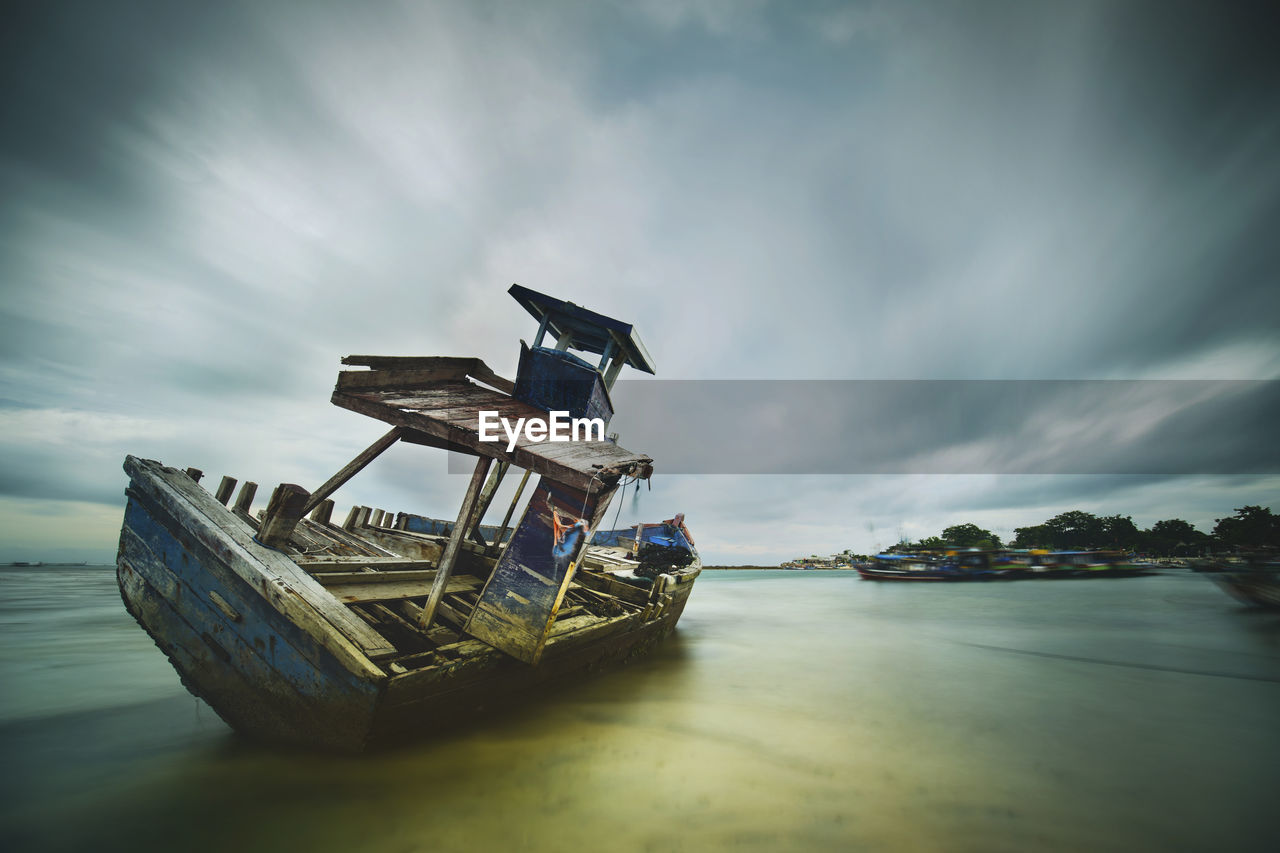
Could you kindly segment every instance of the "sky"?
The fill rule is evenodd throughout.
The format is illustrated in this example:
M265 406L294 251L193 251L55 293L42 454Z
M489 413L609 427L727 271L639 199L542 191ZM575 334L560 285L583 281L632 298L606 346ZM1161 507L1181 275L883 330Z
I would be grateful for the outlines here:
M1070 509L1132 516L1139 526L1181 517L1205 530L1241 505L1280 506L1280 461L1267 427L1280 411L1280 241L1280 66L1268 4L1179 2L641 0L637 2L193 3L18 2L0 34L0 560L113 560L123 509L126 453L260 484L260 504L279 481L314 488L385 431L385 425L328 403L344 354L478 356L506 377L536 325L505 292L516 282L635 324L658 368L657 386L625 372L616 397L621 444L657 459L652 483L616 502L610 525L685 515L707 563L770 564L802 554L872 550L970 521L1004 535ZM467 483L436 450L397 445L336 494L340 517L352 503L452 518Z

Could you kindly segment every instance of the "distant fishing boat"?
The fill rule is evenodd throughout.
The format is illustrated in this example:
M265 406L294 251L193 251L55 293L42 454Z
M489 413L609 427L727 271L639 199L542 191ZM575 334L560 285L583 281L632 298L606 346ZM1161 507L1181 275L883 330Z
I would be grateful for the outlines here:
M993 559L992 552L975 551L968 552L954 552L937 555L899 554L881 554L874 557L871 563L858 564L857 569L862 579L872 580L927 581L966 581L995 579L1005 574L1007 569L998 565Z
M506 702L534 684L640 653L674 630L702 566L682 515L625 531L596 532L618 488L652 474L652 460L599 434L565 442L540 441L530 429L512 441L484 441L481 412L508 419L548 419L553 411L606 425L613 412L609 391L624 365L652 373L653 363L631 325L514 284L509 292L540 323L532 347L522 344L517 379L503 379L476 358L347 356L342 363L362 369L340 372L331 402L389 423L392 429L314 491L282 483L261 513L249 512L257 485L245 482L233 502L236 480L225 476L213 494L199 485L200 473L129 456L124 466L130 480L117 564L124 604L170 659L190 691L204 699L237 731L262 740L353 751L428 731L489 703ZM398 441L446 449L477 458L458 517L453 523L405 512L354 506L343 524L333 523L331 494ZM481 524L500 483L512 467L525 470L515 497L499 525ZM531 473L540 475L522 515L510 524ZM601 356L595 365L570 350Z
M858 572L864 580L968 581L1132 576L1146 573L1145 568L1129 563L1123 552L1105 551L1025 551L968 549L932 554L878 554L871 563L858 565Z
M1057 571L1068 572L1077 577L1123 577L1147 574L1148 568L1132 562L1125 552L1110 550L1083 550L1079 551L1057 551L1048 553L1048 558L1054 565Z
M1271 553L1255 553L1223 559L1195 567L1196 571L1206 574L1231 596L1244 604L1271 609L1280 609L1280 554Z

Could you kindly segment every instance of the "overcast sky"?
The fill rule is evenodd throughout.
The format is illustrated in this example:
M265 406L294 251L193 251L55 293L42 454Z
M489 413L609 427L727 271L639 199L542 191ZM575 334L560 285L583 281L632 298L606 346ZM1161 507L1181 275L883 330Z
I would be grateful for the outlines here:
M619 503L620 525L685 513L708 562L772 563L800 554L871 549L971 520L1004 535L1068 509L1130 514L1140 526L1177 516L1207 529L1238 505L1280 505L1280 469L1267 424L1275 424L1280 357L1280 63L1267 4L1189 2L785 2L712 0L576 3L22 3L0 32L0 463L0 559L112 559L122 514L125 453L260 482L318 485L385 430L383 425L327 402L343 354L479 356L506 376L535 324L504 292L514 281L636 324L664 380L1272 380L1264 383L1140 383L1136 397L1082 399L1087 383L1062 383L1030 395L1000 423L927 401L887 418L817 416L792 403L766 410L757 470L793 471L790 446L811 458L884 448L890 462L837 474L664 474L658 450L628 440L626 393L617 395L623 445L659 456L652 487ZM334 497L339 501L453 517L465 483L434 450L397 446ZM706 411L689 420L688 447L708 446ZM1038 467L1001 464L1041 447L1056 460ZM668 431L684 429L683 411L662 411ZM899 466L902 440L928 433Z

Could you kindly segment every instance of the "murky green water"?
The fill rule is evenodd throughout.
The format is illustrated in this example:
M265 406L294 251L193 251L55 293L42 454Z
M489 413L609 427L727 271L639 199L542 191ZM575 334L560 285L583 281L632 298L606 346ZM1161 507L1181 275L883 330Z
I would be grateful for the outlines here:
M1280 789L1280 615L1245 610L1201 577L1179 572L1143 578L950 585L875 584L844 573L703 573L677 635L657 653L629 667L541 694L532 702L392 753L350 759L282 754L243 744L179 685L173 670L122 608L109 568L0 569L0 758L0 848L8 850L762 850L1275 850L1280 844L1273 804Z

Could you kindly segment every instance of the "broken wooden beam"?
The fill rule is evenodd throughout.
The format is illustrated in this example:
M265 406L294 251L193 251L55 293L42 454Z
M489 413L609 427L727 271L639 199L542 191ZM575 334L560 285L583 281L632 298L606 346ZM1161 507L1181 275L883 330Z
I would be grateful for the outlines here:
M493 543L495 548L501 547L505 535L517 505L530 476L531 471L526 469L519 484Z
M359 454L349 463L312 493L304 509L304 515L353 477L384 451L399 440L402 432L401 427L394 427Z
M484 480L492 461L488 456L482 456L477 459L476 465L456 522L438 566L438 571L422 614L420 625L425 631L430 628L437 607L447 588L452 570L463 538L477 504Z
M480 530L484 516L488 509L510 465L508 461L500 461L496 467L492 470L488 479L483 488L468 533L471 539L481 546L487 545Z

